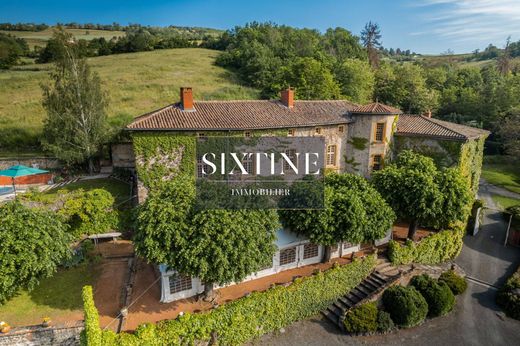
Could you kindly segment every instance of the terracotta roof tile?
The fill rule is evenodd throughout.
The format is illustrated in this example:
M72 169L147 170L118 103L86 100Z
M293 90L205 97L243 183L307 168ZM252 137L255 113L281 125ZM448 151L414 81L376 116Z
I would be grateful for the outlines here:
M370 104L358 106L352 110L352 113L359 114L381 114L383 115L387 114L391 115L400 114L404 113L400 110L396 108L376 102Z
M396 135L403 136L431 137L438 138L443 138L455 140L466 140L480 137L484 135L490 135L489 131L464 125L458 124L418 115L403 114L398 118Z
M126 127L131 130L235 130L280 128L323 125L347 123L352 121L348 112L358 105L342 100L318 101L296 101L293 108L287 108L280 101L270 100L253 100L249 101L201 101L195 102L195 111L183 111L178 104L174 104L136 118Z

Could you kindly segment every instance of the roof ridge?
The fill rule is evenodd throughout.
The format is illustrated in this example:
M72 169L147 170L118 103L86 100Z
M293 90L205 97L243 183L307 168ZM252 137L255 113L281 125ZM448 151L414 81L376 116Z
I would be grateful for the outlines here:
M441 123L437 122L438 121L443 122L442 120L424 116L422 115L418 115L422 118L447 130L462 136L466 138L466 139L469 137L464 134L460 132L453 129L449 128L445 125ZM453 123L453 124L457 125L461 125L459 124Z

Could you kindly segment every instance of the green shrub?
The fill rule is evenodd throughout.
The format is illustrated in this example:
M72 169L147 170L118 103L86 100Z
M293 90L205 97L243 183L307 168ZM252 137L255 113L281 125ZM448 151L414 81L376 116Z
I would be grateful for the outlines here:
M497 295L497 304L504 309L504 310L509 317L520 320L520 294L513 292L516 290L520 290L520 267L515 274L509 278L503 287L499 291Z
M107 232L109 230L117 226L118 218L117 211L113 211L114 199L111 193L103 189L95 189L88 191L79 189L68 197L59 213L65 217L69 225L74 236L78 237L83 234L87 235Z
M370 302L356 307L348 311L345 316L344 323L345 328L347 332L352 334L359 333L363 333L372 332L376 331L378 326L377 323L378 312L376 304L374 302Z
M102 337L102 332L99 325L99 315L94 303L93 292L91 286L84 286L82 290L82 297L84 309L84 322L85 328L82 332L80 337L81 345L96 346L101 345Z
M390 262L395 265L416 263L427 264L438 264L453 259L459 255L463 244L462 239L465 233L464 228L459 226L451 230L445 230L434 234L416 243L410 240L406 241L404 246L395 241L390 241L388 250Z
M373 270L376 260L374 255L361 260L356 260L351 264L335 267L325 272L321 272L313 276L298 279L289 287L277 286L263 292L255 292L248 296L224 305L205 313L183 315L174 320L163 321L156 324L146 324L138 327L134 334L123 333L117 334L103 330L103 345L188 345L193 344L197 341L209 341L213 330L217 332L219 345L240 345L254 338L287 326L293 322L307 318L318 313L357 285Z
M383 302L385 309L390 315L392 320L398 325L402 327L412 327L421 323L425 318L428 312L428 306L426 301L422 295L412 286L406 287L398 285L388 288L383 294Z
M448 285L443 282L439 282L425 274L414 276L409 284L417 289L425 299L428 305L428 317L434 317L441 316L451 311L455 303L455 297Z
M385 311L381 310L378 311L377 320L377 330L381 332L387 332L393 330L395 327L394 322L393 322L389 313Z
M442 273L439 279L440 282L444 282L450 288L454 295L458 295L463 293L466 289L467 288L467 284L466 279L458 275L452 270L448 270L448 271Z

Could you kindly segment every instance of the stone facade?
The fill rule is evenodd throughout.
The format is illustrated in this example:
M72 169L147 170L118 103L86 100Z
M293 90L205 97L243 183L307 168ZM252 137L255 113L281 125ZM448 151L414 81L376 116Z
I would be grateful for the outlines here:
M116 168L135 168L135 157L132 143L115 143L111 144L112 166Z
M40 158L36 158L14 159L0 159L0 170L3 170L15 165L23 165L36 168L43 169L58 169L62 167L62 165L57 158L52 158L42 157Z

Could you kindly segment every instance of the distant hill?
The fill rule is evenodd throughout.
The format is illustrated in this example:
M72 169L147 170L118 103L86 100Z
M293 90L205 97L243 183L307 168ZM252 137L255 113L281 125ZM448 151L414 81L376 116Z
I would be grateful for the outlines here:
M139 115L178 101L180 86L193 86L195 99L253 99L259 97L259 92L253 88L240 86L234 74L213 64L220 51L195 48L169 49L146 52L113 55L87 59L93 70L99 73L103 83L103 88L109 93L109 103L108 114L113 124L124 124ZM41 104L41 94L40 83L48 81L48 72L51 66L47 64L24 65L15 69L0 73L0 151L5 151L6 147L17 148L37 145L45 114Z

